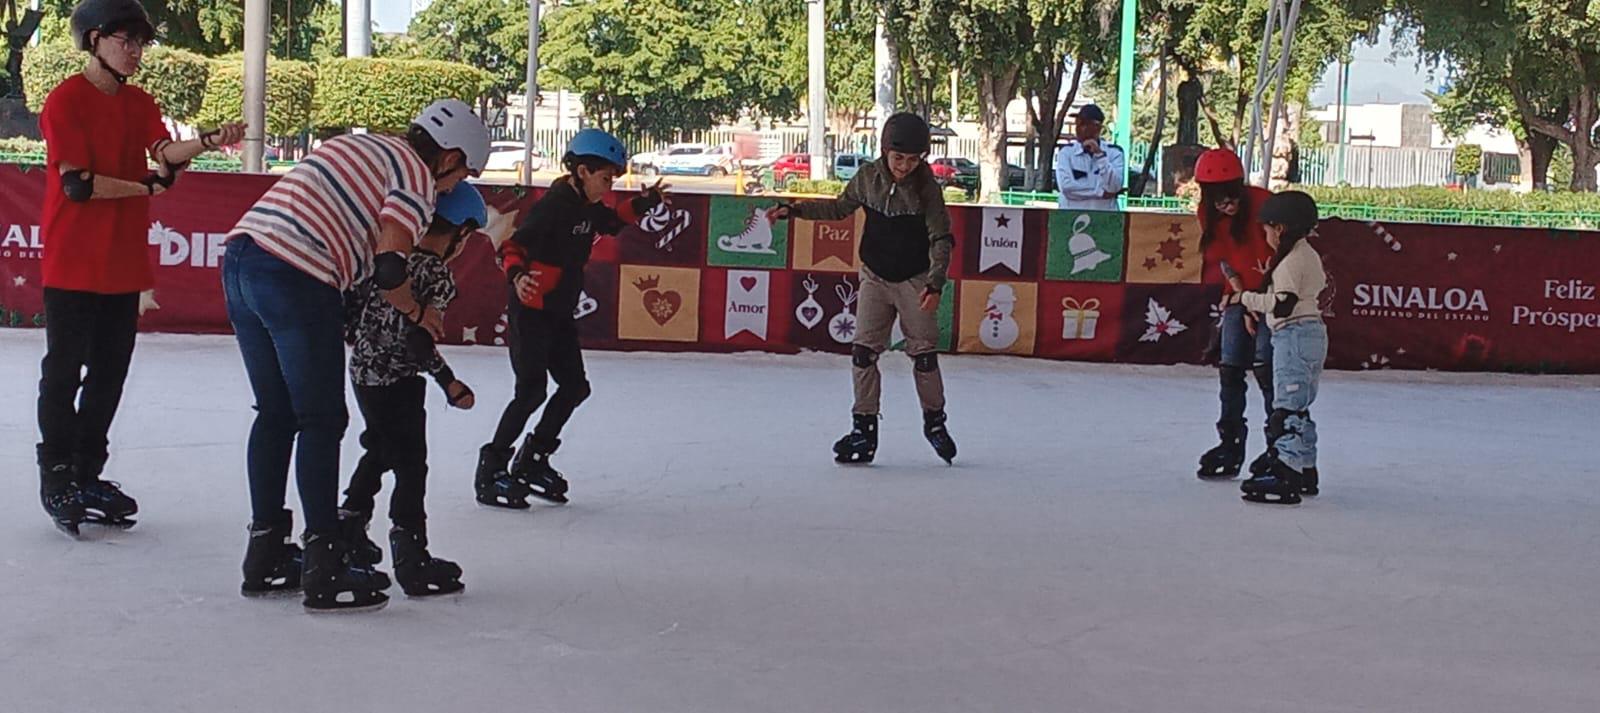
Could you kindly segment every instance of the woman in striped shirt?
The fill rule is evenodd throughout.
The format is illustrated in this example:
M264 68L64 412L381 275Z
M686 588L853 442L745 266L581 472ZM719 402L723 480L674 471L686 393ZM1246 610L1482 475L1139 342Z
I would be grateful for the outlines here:
M388 576L372 568L351 566L346 559L337 513L340 445L348 419L344 398L343 291L370 278L392 305L437 339L442 333L442 315L412 298L405 258L431 221L436 196L483 169L490 145L486 127L462 101L442 99L423 110L403 137L369 134L339 136L325 142L260 198L230 234L222 272L227 307L255 398L257 414L247 443L252 516L242 591L247 596L304 589L304 606L311 611L381 608L387 601ZM284 504L291 451L296 456L296 478L306 524L303 555L290 541L292 522Z

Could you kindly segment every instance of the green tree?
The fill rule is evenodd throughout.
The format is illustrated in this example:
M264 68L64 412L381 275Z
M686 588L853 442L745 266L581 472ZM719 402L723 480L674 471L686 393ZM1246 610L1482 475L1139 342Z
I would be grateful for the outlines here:
M416 43L415 52L420 57L462 63L482 69L494 78L488 95L501 102L507 94L521 92L525 81L528 20L528 7L525 0L434 0L431 4L412 19L407 33Z
M737 44L717 15L721 3L696 0L661 0L644 4L627 0L586 0L555 8L547 17L541 51L541 86L571 90L580 94L592 121L630 138L666 139L709 128L719 122L735 118L743 107L735 76L744 70L739 57L726 49Z
M242 50L244 2L237 0L141 0L157 27L157 39L162 44L214 56ZM271 49L277 55L310 60L312 46L319 40L321 28L311 21L329 5L337 7L341 4L335 0L271 0ZM49 18L43 27L47 40L69 37L67 19L78 0L41 0L41 8Z
M1507 98L1525 135L1536 186L1555 153L1550 141L1563 145L1572 156L1575 167L1569 183L1573 190L1596 191L1595 167L1600 164L1600 67L1600 12L1583 0L1502 0L1497 2L1459 3L1446 0L1396 0L1398 11L1418 48L1437 67L1447 67L1453 84L1461 89L1452 91L1456 111L1498 118L1500 126L1517 127L1508 120Z

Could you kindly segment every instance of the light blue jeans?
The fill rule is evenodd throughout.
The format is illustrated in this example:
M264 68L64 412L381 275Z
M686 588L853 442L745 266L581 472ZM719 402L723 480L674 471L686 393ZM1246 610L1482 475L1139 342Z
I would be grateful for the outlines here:
M1282 421L1282 433L1275 442L1279 460L1300 473L1316 465L1317 432L1314 421L1310 418L1309 409L1316 396L1328 349L1328 338L1325 324L1317 319L1287 324L1272 333L1274 389L1273 421Z

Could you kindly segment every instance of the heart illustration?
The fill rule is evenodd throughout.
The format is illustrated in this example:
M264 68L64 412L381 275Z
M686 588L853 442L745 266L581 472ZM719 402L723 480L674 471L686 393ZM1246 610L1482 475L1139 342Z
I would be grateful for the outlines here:
M745 292L752 292L757 285L757 279L752 276L745 276L740 279L740 284Z
M821 315L821 310L819 307L807 306L801 307L801 314L806 323L812 323Z
M652 319L662 326L674 318L682 306L682 297L677 291L662 292L652 289L645 292L642 297L643 304Z

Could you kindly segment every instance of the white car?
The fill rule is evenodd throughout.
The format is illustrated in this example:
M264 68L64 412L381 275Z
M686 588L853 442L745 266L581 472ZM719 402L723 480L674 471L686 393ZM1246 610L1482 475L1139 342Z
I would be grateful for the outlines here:
M704 153L708 148L705 144L691 143L671 144L663 150L635 154L630 160L630 167L633 172L648 175L653 175L659 172L660 164L669 157L691 155Z
M712 177L729 175L734 172L736 165L733 146L729 145L713 146L696 145L693 151L687 150L680 153L672 153L660 159L655 167L659 173L670 175L686 175Z
M509 171L520 172L524 158L525 144L521 142L511 141L496 141L491 143L490 153L486 165L485 171ZM529 167L531 172L544 170L547 160L542 151L535 149L532 160Z

